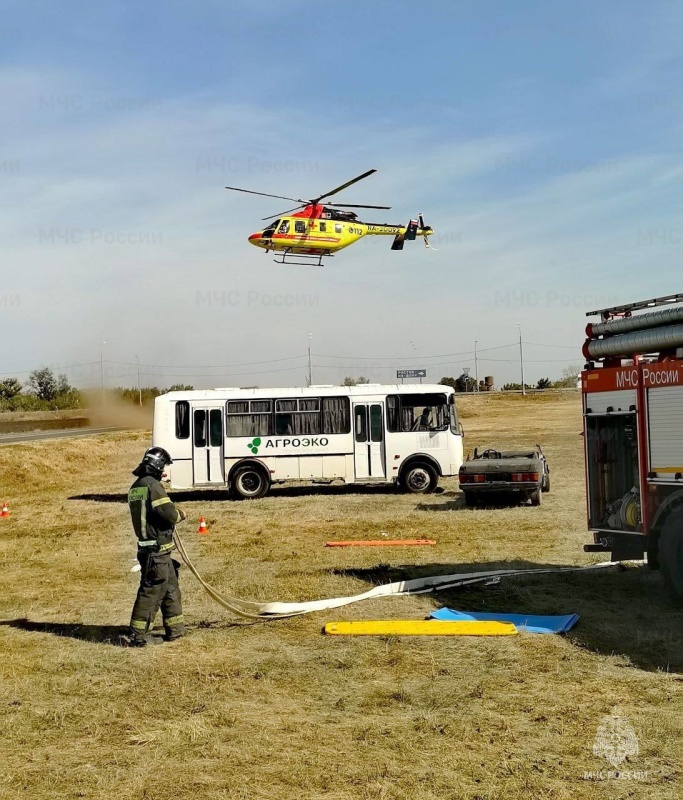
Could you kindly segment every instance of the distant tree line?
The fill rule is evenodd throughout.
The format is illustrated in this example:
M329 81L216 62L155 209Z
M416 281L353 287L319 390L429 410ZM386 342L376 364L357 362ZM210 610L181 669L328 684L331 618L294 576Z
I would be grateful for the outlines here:
M562 376L559 380L553 381L546 377L539 379L536 385L525 383L524 388L540 390L564 388L575 388L582 368L577 365L572 365L562 370ZM457 378L445 377L440 380L440 384L453 387L456 392L475 392L477 388L475 379L468 374L464 373ZM502 391L518 391L522 389L521 383L510 382L503 385ZM481 384L479 388L483 392L486 388Z
M182 391L193 390L194 386L183 384L175 384L167 388L151 387L134 388L118 387L113 390L121 399L132 404L145 405L153 403L155 398L171 391Z
M34 411L72 409L82 407L82 393L70 385L66 375L62 374L56 375L48 368L42 368L32 371L24 384L17 378L6 378L0 381L0 411Z
M88 398L87 393L70 385L67 376L63 374L56 374L49 368L45 367L31 371L27 380L23 383L16 377L0 379L0 411L40 411L81 409L98 401ZM142 404L149 404L158 396L170 391L194 389L191 385L176 384L168 388L144 387L140 390L123 387L106 390L106 397L115 396L126 402L139 404L142 397Z
M356 378L348 376L344 378L344 379L341 385L347 387L366 384L370 384L370 380L368 378L361 376Z
M0 379L0 411L35 411L79 409L97 403L97 397L89 400L87 393L70 385L66 374L55 374L49 367L32 370L24 384L15 377ZM193 385L175 384L167 388L153 387L132 388L120 387L106 390L106 396L114 396L134 405L150 405L156 397L171 391L193 390ZM547 389L554 388L575 388L581 370L581 366L573 365L564 369L560 380L552 381L547 377L539 380L535 386L525 383L525 388ZM458 378L446 377L441 379L440 384L453 387L455 391L463 393L476 391L476 381L471 375L463 373ZM342 386L352 386L370 383L369 379L363 376L356 377L346 376L342 382ZM505 383L502 390L518 390L522 388L520 383Z

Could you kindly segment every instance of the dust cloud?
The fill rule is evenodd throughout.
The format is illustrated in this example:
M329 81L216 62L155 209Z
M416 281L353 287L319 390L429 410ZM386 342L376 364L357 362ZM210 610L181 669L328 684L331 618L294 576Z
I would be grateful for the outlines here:
M86 400L87 415L93 427L125 427L133 429L151 430L153 419L153 404L147 404L142 406L136 405L110 393L105 394L104 405L100 391L85 392Z

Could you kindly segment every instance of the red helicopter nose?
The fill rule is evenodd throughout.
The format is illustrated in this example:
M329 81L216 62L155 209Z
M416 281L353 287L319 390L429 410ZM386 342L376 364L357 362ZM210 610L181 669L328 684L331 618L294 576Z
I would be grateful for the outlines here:
M258 232L253 234L248 237L248 241L253 244L257 244L258 240L262 238L262 232Z

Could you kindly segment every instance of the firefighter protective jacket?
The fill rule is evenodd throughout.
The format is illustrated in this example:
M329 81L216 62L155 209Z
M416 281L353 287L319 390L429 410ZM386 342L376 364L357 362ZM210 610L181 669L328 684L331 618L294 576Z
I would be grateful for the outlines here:
M180 519L180 515L160 482L150 475L139 477L131 487L128 494L128 501L134 530L138 540L138 546L142 549L150 549L157 552L165 552L173 549L173 528Z

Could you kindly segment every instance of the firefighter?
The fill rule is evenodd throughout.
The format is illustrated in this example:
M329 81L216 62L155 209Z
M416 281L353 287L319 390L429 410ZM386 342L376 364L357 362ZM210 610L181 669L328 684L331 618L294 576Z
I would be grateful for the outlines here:
M185 514L174 505L160 482L165 465L173 463L169 453L161 447L151 447L145 453L141 462L133 472L137 479L130 488L128 498L133 527L138 540L137 556L141 573L140 584L132 613L128 641L130 646L145 646L148 642L148 632L160 607L162 614L166 641L172 641L186 634L183 616L178 578L179 562L172 558L174 525L185 518Z

